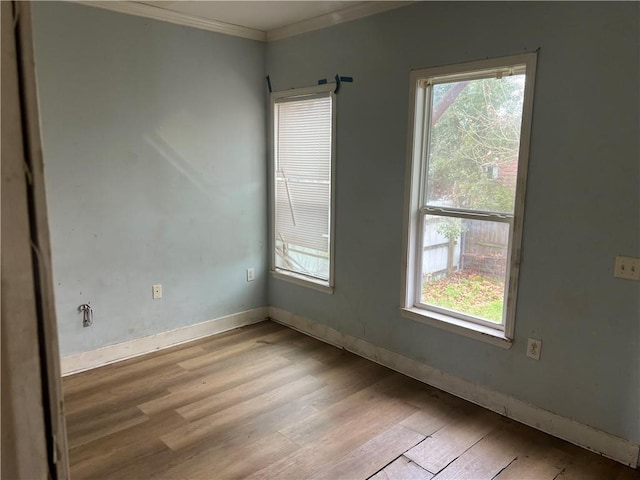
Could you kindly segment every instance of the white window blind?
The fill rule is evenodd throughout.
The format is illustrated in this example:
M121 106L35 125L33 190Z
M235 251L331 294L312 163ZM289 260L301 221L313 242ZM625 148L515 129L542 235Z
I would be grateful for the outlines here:
M303 97L283 98L275 102L274 135L275 223L274 227L275 265L277 269L283 270L322 280L329 280L330 270L330 252L332 144L332 97L328 94Z

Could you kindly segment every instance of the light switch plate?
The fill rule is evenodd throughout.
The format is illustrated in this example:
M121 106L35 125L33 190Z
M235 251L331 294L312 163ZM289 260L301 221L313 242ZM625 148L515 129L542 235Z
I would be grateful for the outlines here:
M615 260L614 271L614 277L623 279L640 281L640 259L638 258L621 256L617 256Z

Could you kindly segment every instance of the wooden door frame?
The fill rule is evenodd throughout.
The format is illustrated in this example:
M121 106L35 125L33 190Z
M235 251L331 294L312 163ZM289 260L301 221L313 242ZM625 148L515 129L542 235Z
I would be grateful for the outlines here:
M2 115L1 130L2 140L1 163L2 231L3 249L0 287L4 292L1 303L2 326L0 334L2 345L2 478L47 478L58 480L69 478L67 444L54 299L50 246L34 62L30 2L2 1L1 6L2 38Z

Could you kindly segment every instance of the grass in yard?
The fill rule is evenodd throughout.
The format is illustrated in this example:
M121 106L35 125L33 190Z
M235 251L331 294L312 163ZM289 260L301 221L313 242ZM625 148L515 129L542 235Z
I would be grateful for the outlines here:
M459 272L434 281L423 281L422 299L424 303L460 312L494 322L500 323L502 319L504 282L472 272Z

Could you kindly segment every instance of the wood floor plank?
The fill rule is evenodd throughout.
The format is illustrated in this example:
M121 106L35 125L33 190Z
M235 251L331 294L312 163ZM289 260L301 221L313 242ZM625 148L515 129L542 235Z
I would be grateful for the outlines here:
M113 457L99 457L97 462L79 464L72 467L71 480L123 480L152 479L154 476L149 474L150 458L167 455L170 451L166 445L157 438L150 438L142 444L136 445L125 454L119 451L117 455Z
M225 356L219 359L188 370L193 374L195 380L210 375L219 375L223 376L246 368L242 365L246 365L247 370L253 369L257 365L266 360L280 357L280 361L283 359L291 363L296 363L285 356L286 354L298 349L289 342L276 343L265 346L260 344L255 348L244 349L232 355ZM183 386L188 386L186 381ZM300 356L299 360L305 358Z
M402 377L406 379L407 384L405 390L413 395L405 400L421 409L429 409L433 408L434 404L446 405L455 409L472 407L477 409L481 408L462 399L408 377Z
M480 411L478 407L462 401L457 402L445 401L437 397L427 396L421 403L421 409L403 421L402 425L426 436L430 436L447 425L462 417L470 414L475 411Z
M69 448L73 448L89 442L97 440L105 436L128 428L146 421L150 418L143 414L140 410L135 407L117 409L96 415L82 422L70 422L67 431L68 442Z
M369 480L428 480L432 479L433 475L419 466L404 456L401 456L374 475L369 478Z
M71 400L65 403L65 410L70 419L76 416L94 416L95 412L135 405L145 402L149 397L165 394L170 385L193 378L189 372L176 365L169 365L163 367L154 373L135 378L130 378L126 381L107 388L98 388L94 390L85 392L82 396L77 395Z
M312 358L322 362L330 363L334 361L342 361L351 357L362 358L345 350L340 349L309 336L303 335L300 337L293 337L287 344L297 347L278 354L292 361L297 361L308 358Z
M383 407L392 397L402 383L402 379L395 375L390 375L375 383L348 396L328 407L323 409L319 409L317 413L281 431L285 436L302 446L312 444L333 430L349 422L353 422L368 418L375 419L379 408ZM318 408L315 393L303 397L303 400L311 402L314 407ZM331 388L331 384L323 389Z
M239 369L243 369L245 364L247 369L251 369L262 361L276 357L284 358L289 363L293 363L282 354L296 348L288 344L280 344L276 347L270 347L268 351L258 348L241 351L236 355L228 356L213 362L208 363L197 368L193 368L189 370L196 379L210 375L224 375ZM183 386L189 386L186 381Z
M219 458L223 460L237 449L243 448L246 444L256 442L275 434L281 429L299 421L317 411L302 400L296 399L241 422L230 423L214 434L203 438L199 441L177 451L162 452L151 459L151 465L145 465L147 474L144 478L154 479L162 475L166 472L195 457L204 456L211 459ZM286 455L271 458L271 464Z
M305 376L288 384L244 401L226 409L192 422L172 432L162 436L161 439L174 451L183 448L201 440L201 439L211 435L230 424L244 421L249 417L259 415L267 410L286 403L290 398L300 396L321 386L321 382L311 376Z
M435 476L433 480L491 480L510 465L519 455L523 455L534 446L526 434L527 428L518 426L512 422L501 420L501 424L463 453Z
M276 458L292 453L299 448L296 444L290 441L277 432L264 438L260 438L256 441L246 441L231 450L217 448L204 451L173 467L160 474L155 478L168 480L179 479L242 478L256 471L269 465Z
M619 472L617 476L616 475L615 480L640 480L640 470L633 470L630 468L626 467L622 467Z
M594 455L584 450L580 450L576 455L572 456L571 460L557 477L557 480L587 480L614 479L622 474L627 470L625 467L613 461L600 456Z
M353 478L362 479L367 478L424 439L423 435L398 425L393 425L376 436L361 446L351 451L341 459L334 462L335 464L317 473L312 478L316 480L330 480L346 478Z
M439 430L408 452L404 455L431 473L436 474L496 427L498 416L491 412L481 410L462 417L445 427Z
M360 417L339 425L320 438L288 456L250 476L255 479L292 478L309 478L325 469L334 462L356 449L380 433L395 425L408 416L415 412L416 408L396 399L390 399L374 410L366 410Z
M572 457L571 453L561 447L564 442L560 440L536 431L529 429L528 436L532 438L532 442L525 452L519 454L516 459L495 477L495 480L555 480L564 469ZM577 450L572 453L576 454Z
M288 360L276 355L266 358L262 357L252 358L250 362L238 362L233 370L213 373L196 378L169 388L169 393L138 405L139 409L150 416L169 409L174 409L203 399L258 378L266 374L273 373L292 363Z
M116 385L128 381L132 381L152 375L165 366L175 366L178 361L190 359L207 353L202 348L195 346L190 346L179 349L171 349L155 353L150 357L144 356L102 367L79 374L69 376L64 378L63 386L65 401L73 401L77 394L82 395L86 393Z
M187 370L194 370L242 353L255 349L263 350L266 357L269 353L270 347L277 347L280 343L286 345L286 341L300 334L296 332L288 329L283 329L267 335L258 339L251 339L243 341L239 343L234 343L214 350L202 355L179 362L178 365Z
M298 364L290 364L282 367L272 372L260 376L248 382L229 388L176 409L179 414L191 422L227 409L243 402L253 402L255 397L268 398L275 401L279 398L284 398L289 396L297 381L304 377L312 381L314 387L319 385L320 381L316 377L310 378L313 372Z
M96 441L90 442L69 450L69 459L72 466L72 480L87 479L92 479L116 470L128 462L133 462L151 453L166 452L170 450L158 439L162 432L174 430L187 423L181 416L174 412L168 412L151 418L147 421L103 437Z
M326 372L326 376L318 376L327 380L327 385L323 388L311 393L307 398L316 408L321 409L327 408L350 395L368 387L379 380L392 376L395 372L353 355L349 355L343 361L339 368Z

